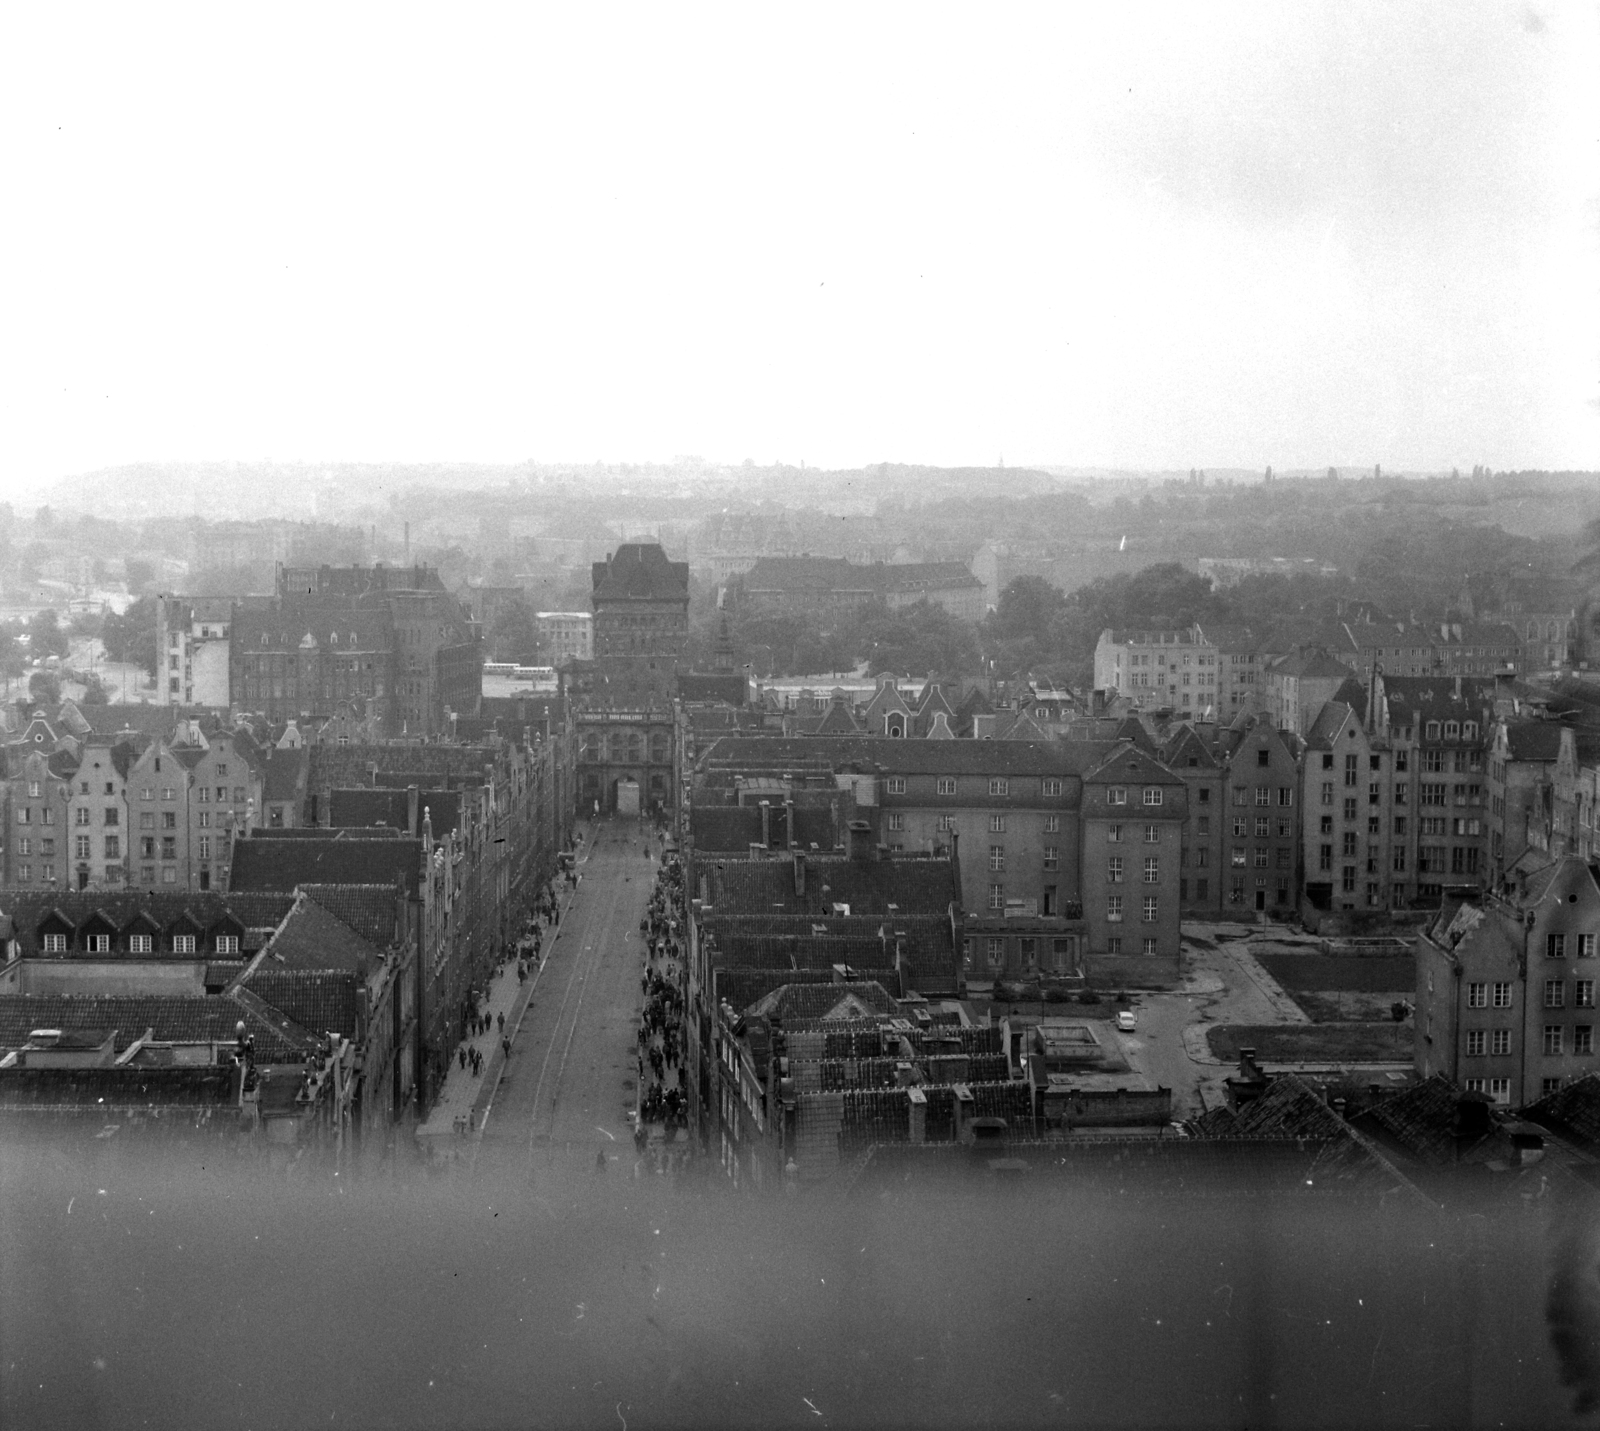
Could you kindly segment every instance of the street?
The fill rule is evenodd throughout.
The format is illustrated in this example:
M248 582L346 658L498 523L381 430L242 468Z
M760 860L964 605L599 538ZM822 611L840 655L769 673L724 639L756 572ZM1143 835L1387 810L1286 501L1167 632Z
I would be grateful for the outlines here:
M643 945L639 927L659 865L643 851L655 839L649 827L625 818L591 825L592 837L578 863L579 887L555 939L545 941L545 964L512 1046L511 1057L488 1118L477 1157L478 1170L497 1176L522 1176L535 1183L545 1174L598 1168L598 1154L605 1153L608 1169L630 1169L634 1158L631 1114L636 1092L635 1033L638 1023Z

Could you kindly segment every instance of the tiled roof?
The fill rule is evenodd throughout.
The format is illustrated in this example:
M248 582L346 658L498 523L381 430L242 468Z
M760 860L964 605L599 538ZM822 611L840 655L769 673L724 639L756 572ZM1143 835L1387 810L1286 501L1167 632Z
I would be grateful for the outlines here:
M874 981L832 983L798 982L784 985L768 993L746 1009L747 1014L781 1018L786 1025L792 1021L837 1017L850 1018L870 1018L877 1014L894 1014L899 1006L883 984Z
M720 913L819 915L831 912L834 904L849 904L852 915L877 918L889 917L888 904L895 903L901 916L941 914L959 900L955 873L948 859L874 859L822 858L808 858L803 892L797 894L792 860L694 859L690 887L698 891L700 874L706 875L708 902Z
M445 784L438 776L475 777L481 781L493 770L499 755L497 747L448 744L317 745L306 747L309 753L308 788L314 791L354 789L373 786L375 769L382 784L385 776L394 777L393 784Z
M298 891L336 917L379 950L385 950L395 943L398 932L403 943L403 931L397 931L396 895L393 885L339 885L305 884Z
M263 800L267 802L293 801L297 807L304 796L309 765L309 755L306 747L272 750L268 758L262 763L263 777Z
M823 765L840 770L852 767L898 774L942 774L1063 776L1080 773L1113 748L1105 742L1083 741L906 740L862 735L857 737L795 737L727 736L717 739L696 761L701 771L720 768L777 772Z
M302 895L263 951L253 969L335 970L365 974L381 956L381 951L316 901Z
M221 995L165 996L0 995L0 1051L18 1048L36 1028L90 1029L116 1028L118 1052L152 1028L158 1042L232 1041L241 1019L256 1040L256 1057L261 1063L297 1062L316 1042L308 1032L242 990Z
M1082 774L1086 783L1125 780L1154 785L1183 785L1182 778L1163 766L1150 754L1125 742L1120 742L1113 750L1106 753Z
M351 788L330 791L328 821L330 825L354 830L385 825L394 829L409 831L409 791L403 787ZM419 831L425 810L435 839L440 838L459 826L461 794L458 790L419 790L417 819Z
M600 602L623 599L662 600L684 600L688 596L689 563L671 562L658 544L624 543L606 561L592 563L593 600Z
M169 1110L225 1110L234 1107L236 1096L234 1068L217 1066L138 1066L119 1068L11 1068L0 1070L0 1110L16 1113L38 1110L58 1111L66 1107L95 1112L101 1122L113 1115Z
M1473 1098L1487 1106L1490 1101L1483 1095L1465 1094L1449 1079L1441 1075L1434 1075L1420 1083L1382 1099L1365 1109L1358 1117L1357 1124L1382 1134L1404 1149L1407 1155L1425 1163L1446 1165L1457 1161L1457 1131L1460 1103Z
M230 876L230 888L243 891L292 890L303 884L331 884L392 885L398 874L409 896L415 898L419 889L422 854L421 841L412 838L311 840L307 839L249 839L237 841Z
M103 915L117 931L173 930L205 933L233 921L245 929L278 925L293 905L292 894L163 893L148 891L62 891L50 893L8 891L0 894L0 906L13 920L16 938L24 955L39 954L38 928L48 915L56 912L77 930L98 913ZM130 956L125 949L113 949L112 957L146 958L150 955Z
M1525 1108L1522 1114L1529 1120L1570 1136L1591 1149L1600 1144L1600 1074L1591 1073L1567 1083Z
M855 566L845 558L805 557L761 557L741 580L747 591L794 591L811 590L870 593L874 588L870 572Z
M1507 741L1512 759L1528 761L1553 761L1559 758L1563 727L1553 722L1532 721L1507 725Z
M1271 675L1306 679L1318 679L1343 680L1351 674L1349 667L1331 656L1326 650L1317 649L1312 651L1301 650L1287 656L1272 664L1268 669Z
M356 974L325 970L289 970L258 967L246 978L246 987L265 1003L280 1011L306 1030L315 1033L334 1032L347 1037L357 1035L360 979Z
M1317 749L1327 749L1339 734L1352 711L1351 707L1341 702L1329 701L1321 707L1306 737L1308 748Z

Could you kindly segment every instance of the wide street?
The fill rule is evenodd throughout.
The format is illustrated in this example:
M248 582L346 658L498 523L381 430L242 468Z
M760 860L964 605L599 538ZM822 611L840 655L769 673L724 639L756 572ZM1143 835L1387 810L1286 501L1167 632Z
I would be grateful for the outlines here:
M554 940L546 930L544 966L513 1044L510 1061L483 1132L476 1165L484 1174L523 1176L536 1183L544 1174L596 1169L600 1152L613 1170L631 1169L634 1156L630 1115L636 1099L635 1034L638 1024L643 944L639 928L659 865L643 851L656 843L651 829L623 817L589 826L592 836L578 862L580 885Z

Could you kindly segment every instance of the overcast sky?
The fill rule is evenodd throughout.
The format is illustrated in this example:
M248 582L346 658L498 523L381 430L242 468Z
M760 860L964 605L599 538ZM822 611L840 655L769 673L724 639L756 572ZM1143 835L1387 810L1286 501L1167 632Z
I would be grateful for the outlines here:
M1594 5L1273 3L1258 6L831 7L309 7L9 5L0 19L0 484L12 491L90 467L154 459L653 460L684 454L842 466L884 460L1127 466L1598 466L1600 28Z

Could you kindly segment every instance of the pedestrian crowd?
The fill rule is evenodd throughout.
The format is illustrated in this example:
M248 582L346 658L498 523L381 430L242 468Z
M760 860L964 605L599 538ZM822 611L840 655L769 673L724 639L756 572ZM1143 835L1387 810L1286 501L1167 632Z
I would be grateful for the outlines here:
M640 980L642 1007L636 1055L640 1094L634 1141L641 1156L647 1147L651 1124L662 1127L669 1141L687 1126L687 1077L685 1066L684 1003L681 980L683 966L685 919L683 873L676 859L663 858L640 930L644 938L644 954Z

